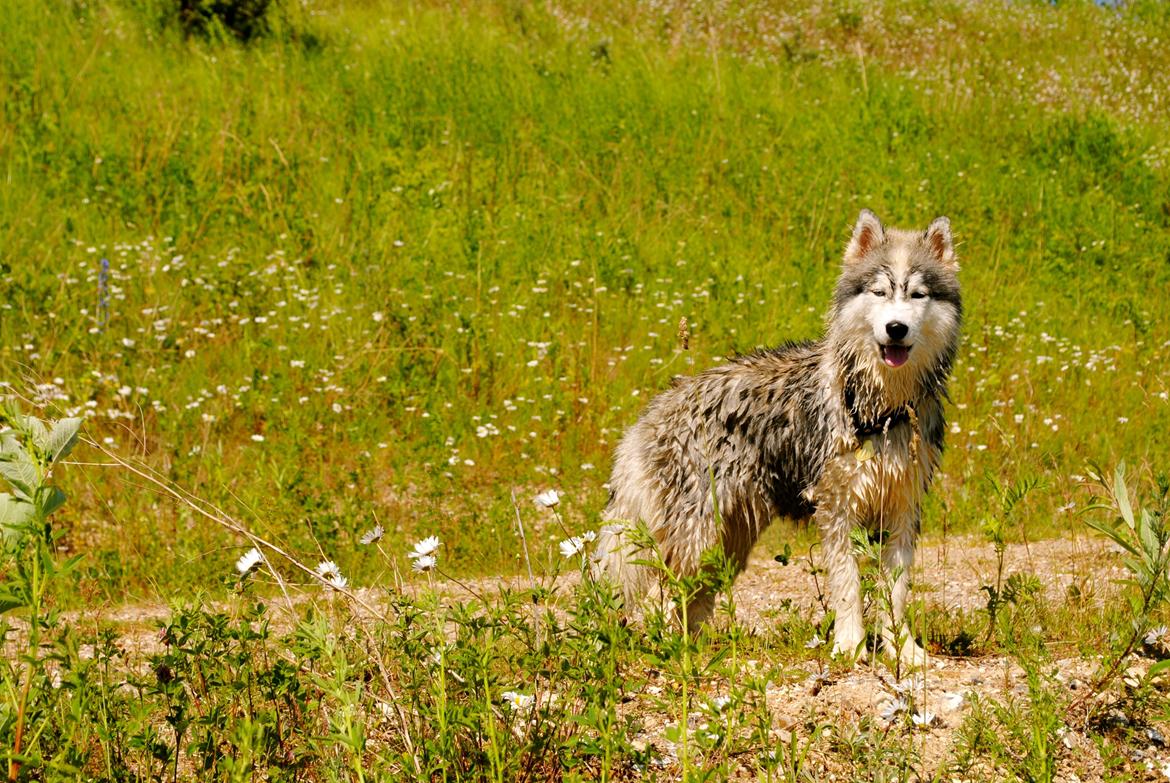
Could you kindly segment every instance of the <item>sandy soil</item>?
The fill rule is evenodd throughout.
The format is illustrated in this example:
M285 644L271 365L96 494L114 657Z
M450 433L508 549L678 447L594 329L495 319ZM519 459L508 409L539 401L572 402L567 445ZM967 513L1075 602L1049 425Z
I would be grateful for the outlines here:
M850 667L811 659L779 667L765 656L743 662L744 677L762 673L769 678L764 691L775 741L786 740L793 732L803 742L816 727L833 726L829 734L822 731L806 763L813 780L854 780L873 772L862 762L843 762L842 744L861 742L864 732L883 734L883 747L902 748L916 777L930 778L957 759L962 723L981 703L1028 703L1025 675L1011 660L1003 657L951 658L936 656L927 671L899 678L881 663L863 663ZM1036 575L1051 605L1065 603L1071 587L1096 602L1111 592L1123 574L1117 554L1099 538L1081 537L1009 545L1005 558L1005 574L1020 572ZM920 548L914 572L914 599L944 609L971 611L985 607L986 597L980 586L994 582L996 565L994 549L981 539L968 537L932 542ZM818 588L806 555L795 554L786 566L760 552L733 586L739 623L764 639L792 610L819 618ZM644 728L637 742L654 748L662 765L657 773L670 779L677 770L678 747L667 739L667 729L679 719L662 708L676 709L678 701L663 697L669 682L656 685L653 677L642 692L630 694L624 710L636 713ZM88 610L77 615L79 622L114 623L125 629L121 643L139 661L160 645L156 622L170 615L167 606L135 606ZM1062 734L1057 780L1069 783L1106 779L1097 745L1071 715ZM1129 743L1126 779L1170 781L1170 752L1156 730L1149 742ZM1067 649L1068 658L1054 660L1050 666L1073 700L1092 676L1094 666ZM468 581L465 585L483 596L505 588L521 590L529 586L527 578L511 577ZM756 759L734 759L743 780L759 776ZM1000 780L1005 771L972 768L964 773L974 780ZM695 731L718 717L698 710L689 721ZM365 589L359 593L368 604L377 604L379 591ZM462 587L452 587L451 601L469 597ZM721 694L714 691L695 698L696 705ZM907 704L903 712L890 713L899 698ZM276 600L273 618L279 628L281 614ZM916 726L907 716L917 713L924 725ZM945 780L964 780L963 774L948 774ZM1148 730L1132 726L1131 737ZM1136 672L1150 664L1138 660Z

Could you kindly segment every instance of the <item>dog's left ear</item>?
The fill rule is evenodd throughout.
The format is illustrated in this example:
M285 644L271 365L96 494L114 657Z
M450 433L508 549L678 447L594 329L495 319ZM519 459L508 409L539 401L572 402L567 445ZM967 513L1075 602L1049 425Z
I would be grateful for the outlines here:
M953 245L953 241L949 219L943 215L934 220L926 230L923 236L923 241L934 258L941 263L957 268L958 264Z

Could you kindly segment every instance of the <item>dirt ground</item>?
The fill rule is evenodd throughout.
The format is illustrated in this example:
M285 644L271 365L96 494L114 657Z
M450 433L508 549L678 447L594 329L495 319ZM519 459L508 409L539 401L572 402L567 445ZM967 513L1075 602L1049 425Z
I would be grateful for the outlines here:
M929 670L899 678L881 663L861 663L851 668L811 659L789 667L785 676L768 682L765 691L775 739L782 740L794 733L803 741L815 726L832 726L841 741L857 741L863 731L900 732L902 746L912 746L916 773L929 780L955 758L964 719L980 704L1028 701L1025 673L1008 658L996 656L957 658L934 656ZM1063 604L1072 588L1096 601L1109 594L1124 575L1117 553L1099 538L1081 537L1008 545L1004 563L1004 575L1019 572L1036 575L1050 604ZM932 541L920 547L913 575L913 599L944 609L971 611L985 607L987 597L980 587L995 581L996 563L994 549L980 538L966 537ZM777 620L781 604L819 618L818 589L806 556L795 554L786 566L760 552L733 586L738 622L766 637ZM669 778L676 768L678 747L667 739L667 730L678 718L661 711L663 689L650 682L642 692L629 694L626 710L637 714L644 728L637 742L654 748L662 763L659 772ZM114 622L126 628L122 645L144 656L159 645L156 623L170 614L165 605L120 607L81 613L94 621ZM1097 743L1071 719L1062 732L1057 781L1072 783L1106 779ZM1170 781L1170 751L1156 727L1144 747L1126 749L1131 780ZM853 780L859 770L841 764L839 753L822 752L835 742L823 731L806 764L814 780ZM1071 645L1062 659L1059 649L1051 666L1074 700L1093 675L1094 663L1077 657ZM495 590L527 588L528 579L512 577L469 581L466 586L485 597ZM1002 771L975 768L966 770L972 780L998 780ZM740 766L743 780L759 776L754 760L744 759ZM769 667L768 662L747 660L745 675ZM380 591L368 589L358 593L369 604L377 604ZM692 729L715 717L699 711L691 719ZM469 597L462 587L454 587L451 600ZM1138 673L1150 663L1139 659L1132 671ZM274 619L280 624L279 600L274 602ZM1131 727L1130 736L1147 731L1147 727ZM895 710L900 698L907 705L899 712ZM915 714L923 725L904 719ZM942 779L959 781L967 779L960 775Z
M900 732L913 750L916 777L932 779L958 757L964 720L978 704L1029 702L1025 672L1008 657L949 658L935 655L928 670L899 678L881 663L861 663L849 670L808 661L797 667L805 673L768 686L765 696L780 740L794 731L802 741L810 735L810 727L830 725L839 736L837 745L858 741L865 730ZM1099 538L1081 537L1009 545L1004 560L1004 576L1018 572L1037 576L1050 605L1063 604L1071 588L1097 602L1114 591L1124 574L1118 554ZM935 542L920 548L913 575L915 600L950 610L979 610L987 605L983 585L994 583L997 565L993 547L981 539L968 537ZM794 557L787 566L768 558L756 558L736 582L734 592L738 620L747 627L766 634L777 607L785 600L818 616L817 587L806 558ZM1056 780L1070 783L1106 780L1106 771L1095 742L1071 716L1061 731ZM1170 755L1162 731L1152 727L1130 727L1124 714L1114 715L1120 727L1150 741L1129 746L1123 779L1164 781L1170 779ZM1096 667L1068 650L1069 657L1052 660L1050 668L1074 702L1092 678ZM814 748L807 765L813 780L846 780L869 776L864 760L859 766L843 765L840 754L818 753ZM678 750L661 735L669 720L649 721L645 740L670 757ZM965 771L972 780L1003 780L1004 770L980 769L977 764ZM1139 660L1127 671L1139 676L1151 662ZM758 772L746 764L741 772L746 780L757 776ZM834 742L822 732L818 748ZM944 780L965 781L963 774L949 775ZM898 714L893 711L899 700L906 705Z

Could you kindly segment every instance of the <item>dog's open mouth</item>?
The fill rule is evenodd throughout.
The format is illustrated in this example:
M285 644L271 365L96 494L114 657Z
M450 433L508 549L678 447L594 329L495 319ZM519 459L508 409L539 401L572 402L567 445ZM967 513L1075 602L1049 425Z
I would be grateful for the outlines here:
M911 346L899 345L880 345L881 356L885 364L891 367L900 367L908 361Z

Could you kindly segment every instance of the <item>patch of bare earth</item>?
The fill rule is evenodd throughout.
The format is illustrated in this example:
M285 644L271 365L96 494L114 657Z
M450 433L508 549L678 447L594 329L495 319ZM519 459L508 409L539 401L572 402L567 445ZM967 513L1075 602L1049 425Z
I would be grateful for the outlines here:
M798 742L806 742L816 727L823 729L805 763L814 780L868 779L877 768L905 763L911 779L933 779L960 760L963 742L959 730L977 704L1029 704L1026 674L1011 658L995 655L960 658L935 655L927 671L895 674L883 662L861 663L853 667L826 663L823 657L794 662L780 668L761 659L745 661L745 676L769 667L779 674L767 681L766 699L776 741L787 741L795 732ZM1035 576L1049 606L1061 605L1073 594L1088 598L1093 605L1112 592L1124 574L1118 556L1099 539L1081 537L1009 545L1004 553L1003 577L1017 573ZM998 567L994 548L980 539L967 537L921 546L913 573L914 599L931 608L970 612L987 606L983 585L995 584ZM795 557L786 565L764 557L752 562L733 587L738 622L765 638L794 611L816 618L824 615L818 596L824 588L823 576L817 579L807 557ZM1097 745L1069 715L1067 724L1060 732L1056 781L1102 781L1105 771ZM1053 645L1055 658L1045 666L1075 702L1095 673L1095 663L1076 656L1072 646ZM1166 780L1161 770L1170 764L1170 751L1153 743L1128 759L1134 779ZM646 709L644 741L676 760L678 746L666 740L665 732L679 717ZM1009 774L1006 770L983 768L978 763L943 779L1000 780ZM762 774L757 759L745 759L738 776L750 780ZM881 761L863 756L879 745L895 753ZM700 713L690 724L696 730L711 718ZM863 747L862 757L851 756L847 746ZM1137 674L1149 665L1139 661L1130 670ZM641 694L633 702L655 703Z
M934 654L929 670L912 674L892 672L882 660L849 666L828 662L823 648L795 656L790 646L769 655L769 642L781 624L796 613L816 621L824 615L819 596L824 587L806 556L794 556L786 566L760 552L733 586L737 622L754 636L751 657L743 655L740 670L744 682L750 677L765 678L764 694L774 742L807 742L815 729L821 729L804 764L814 779L844 781L870 777L874 769L842 750L850 742L879 746L901 752L911 779L932 779L958 759L962 746L961 727L978 704L1029 704L1025 672L1009 657L991 655L960 658ZM1118 555L1099 539L1080 537L1008 545L1004 554L1003 575L1034 575L1049 607L1061 607L1075 594L1088 612L1113 592L1124 573ZM987 595L981 587L995 582L998 568L994 547L977 537L930 541L920 547L913 575L912 600L931 610L974 612L986 606ZM635 743L654 748L667 779L679 771L679 746L666 736L679 721L676 685L667 674L648 671L644 687L628 695L623 711L636 717L643 728ZM157 624L170 614L166 607L145 605L81 612L77 620L120 626L124 631L121 643L139 661L160 647ZM1105 771L1098 745L1071 716L1060 736L1057 782L1104 780ZM1068 699L1075 702L1093 676L1096 662L1080 658L1073 644L1050 644L1054 657L1046 667L1068 691ZM490 600L502 590L523 591L532 585L525 575L470 580L442 586L448 601ZM1170 749L1152 743L1127 761L1134 779L1164 780L1162 768L1170 769ZM692 731L719 719L699 706L742 685L713 678L704 686L710 693L693 694ZM756 779L763 774L757 753L731 759L738 779ZM980 768L978 764L945 780L997 780L1009 775L1006 770ZM299 600L290 607L277 600L272 603L274 626L287 629L295 622ZM365 588L358 593L367 606L378 606L384 591ZM563 575L556 583L561 596L577 577ZM907 705L901 713L890 713L899 698ZM1132 667L1139 672L1150 664L1140 660ZM921 726L908 718L917 712Z

